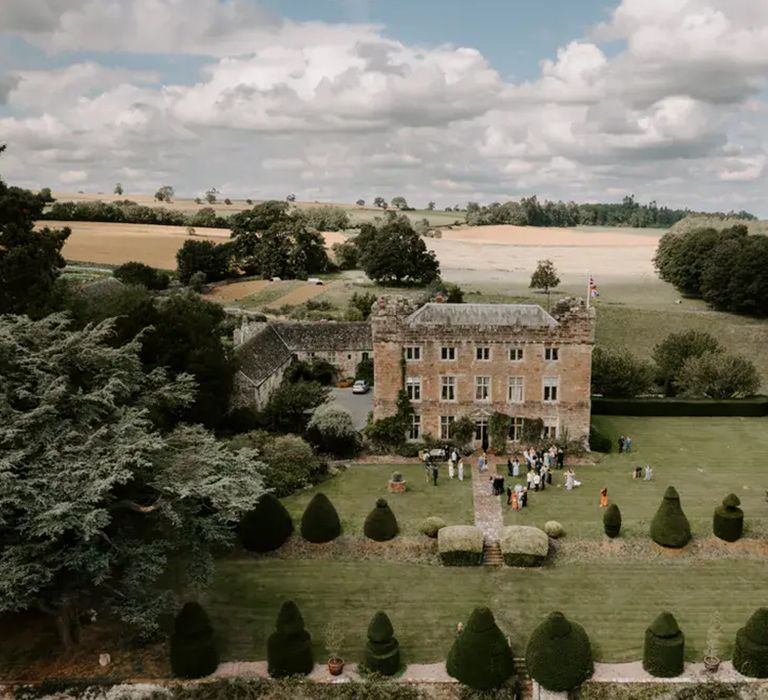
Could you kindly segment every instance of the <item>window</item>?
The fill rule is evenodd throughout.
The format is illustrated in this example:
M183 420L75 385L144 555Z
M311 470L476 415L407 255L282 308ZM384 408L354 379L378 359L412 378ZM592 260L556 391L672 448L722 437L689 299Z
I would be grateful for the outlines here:
M447 440L452 438L452 433L454 420L454 416L440 416L440 439Z
M363 359L361 360L368 360L369 358L369 353L367 352L362 352L361 358Z
M421 357L421 346L405 346L405 357L406 361L420 361Z
M409 400L414 401L421 401L421 377L406 377L406 390Z
M480 401L489 401L491 397L491 378L486 376L479 376L475 378L475 400Z
M347 357L348 360L351 360L352 359L352 355L350 354L348 354Z
M456 378L452 376L441 376L441 401L456 401Z
M513 441L519 441L522 439L523 421L523 417L513 417L512 422L510 428L510 439Z
M412 414L411 419L411 425L408 432L408 440L419 440L421 435L421 416L418 414Z
M490 346L476 346L476 361L490 361Z
M556 439L558 436L558 422L556 418L548 418L544 420L543 438Z
M513 376L508 378L508 401L514 403L522 403L524 400L524 378L519 376Z
M543 398L544 402L557 402L558 398L558 377L544 377L543 386Z
M456 359L456 348L452 346L442 346L441 349L441 360L452 361Z
M518 347L510 349L509 353L510 361L517 362L523 360L523 348Z
M545 361L558 361L559 357L559 348L555 347L545 347Z

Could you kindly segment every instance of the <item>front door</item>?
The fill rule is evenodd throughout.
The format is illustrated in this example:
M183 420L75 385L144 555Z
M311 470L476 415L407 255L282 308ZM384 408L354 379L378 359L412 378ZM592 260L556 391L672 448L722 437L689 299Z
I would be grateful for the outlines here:
M480 417L475 419L475 447L481 446L484 451L488 448L488 417Z

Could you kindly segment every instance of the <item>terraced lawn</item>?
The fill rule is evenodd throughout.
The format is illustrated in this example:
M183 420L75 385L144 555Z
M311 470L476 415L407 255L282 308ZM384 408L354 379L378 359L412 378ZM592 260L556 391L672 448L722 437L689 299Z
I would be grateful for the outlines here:
M345 533L362 535L364 521L379 497L385 497L396 515L402 533L406 535L418 534L418 524L427 516L440 516L449 524L472 524L474 521L470 467L466 465L464 482L448 480L443 467L436 487L426 481L423 467L417 464L395 465L362 465L354 464L345 472L313 488L293 495L283 500L295 522L299 522L305 507L315 493L322 490L333 503L339 513ZM408 489L404 494L388 494L387 485L392 473L397 470L401 472L406 480Z

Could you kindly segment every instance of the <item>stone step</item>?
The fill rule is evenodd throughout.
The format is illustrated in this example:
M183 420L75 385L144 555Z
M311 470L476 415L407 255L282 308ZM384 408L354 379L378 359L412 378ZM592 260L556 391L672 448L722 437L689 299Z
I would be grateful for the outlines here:
M499 542L491 542L485 541L483 549L483 564L491 566L499 566L503 565L503 558Z
M520 682L522 692L521 697L525 700L533 700L533 683L528 672L527 666L524 658L520 657L514 657L515 673Z

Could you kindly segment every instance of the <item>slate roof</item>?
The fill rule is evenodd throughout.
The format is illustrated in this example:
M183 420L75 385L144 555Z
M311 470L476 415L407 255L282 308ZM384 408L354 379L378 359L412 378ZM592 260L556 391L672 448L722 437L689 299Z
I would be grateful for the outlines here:
M264 323L262 328L237 349L237 355L240 371L258 386L266 380L281 367L292 359L292 353L270 324Z
M371 327L369 322L319 322L274 322L270 324L292 352L307 351L362 351L371 350L373 346Z
M529 328L557 328L557 321L539 306L532 304L489 304L473 303L461 304L439 303L427 303L408 317L405 321L411 326L445 326L486 327L490 326L503 327L517 326Z

